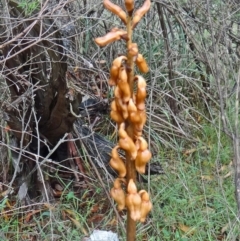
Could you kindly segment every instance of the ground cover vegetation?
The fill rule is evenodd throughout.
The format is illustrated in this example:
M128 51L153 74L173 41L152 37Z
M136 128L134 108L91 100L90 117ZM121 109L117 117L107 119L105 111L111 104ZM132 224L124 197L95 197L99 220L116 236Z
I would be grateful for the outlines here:
M109 165L111 151L118 141L116 125L110 118L110 104L114 97L113 87L108 85L109 73L113 60L126 52L124 39L104 47L97 46L94 39L107 33L114 27L123 28L123 23L104 8L101 1L12 1L0 0L0 86L1 91L0 178L0 240L84 240L94 229L111 230L118 233L120 240L126 240L126 211L118 212L109 194L116 175ZM239 125L240 38L239 33L239 1L168 1L152 0L151 8L134 31L133 42L137 42L139 51L147 60L150 71L143 75L147 82L146 108L147 120L142 136L148 141L152 158L146 174L138 176L138 188L149 191L153 206L152 210L144 223L138 223L136 228L137 240L203 240L240 240L239 209L240 205L240 178ZM114 3L124 8L124 0L115 0ZM135 1L136 9L140 8L144 1Z

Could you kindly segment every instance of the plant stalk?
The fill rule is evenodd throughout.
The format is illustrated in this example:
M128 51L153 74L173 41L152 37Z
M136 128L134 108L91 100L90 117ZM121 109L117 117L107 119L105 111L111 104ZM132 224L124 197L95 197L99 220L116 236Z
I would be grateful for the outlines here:
M130 88L132 97L133 97L134 83L134 64L133 57L129 54L127 54L127 69L128 81ZM136 239L136 222L131 218L129 210L127 212L127 241L135 241ZM135 165L133 160L132 162L130 155L126 153L126 160L127 178L127 182L128 184L130 179L133 179L134 182L136 182L136 170ZM132 18L129 13L127 21L127 34L128 36L127 47L128 49L132 42ZM131 125L133 125L129 122L126 123L126 128L127 134L131 137L133 141L135 141L134 136L131 130L133 130L133 129Z

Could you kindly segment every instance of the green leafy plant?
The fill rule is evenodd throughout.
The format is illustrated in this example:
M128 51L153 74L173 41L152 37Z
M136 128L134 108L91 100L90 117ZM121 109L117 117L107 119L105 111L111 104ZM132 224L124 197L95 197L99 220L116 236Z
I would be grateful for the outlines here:
M23 9L24 9L24 14L25 16L29 16L33 14L32 13L38 9L39 9L40 3L38 0L20 0L18 5Z

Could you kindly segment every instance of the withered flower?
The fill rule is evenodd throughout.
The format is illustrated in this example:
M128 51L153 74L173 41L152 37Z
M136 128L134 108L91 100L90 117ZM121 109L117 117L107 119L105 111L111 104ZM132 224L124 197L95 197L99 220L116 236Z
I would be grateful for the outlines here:
M145 1L142 7L137 10L134 14L134 16L132 22L132 29L134 29L135 28L137 24L148 10L149 10L151 5L151 1L149 0L145 0Z
M127 24L127 16L123 9L119 6L115 4L108 0L104 0L103 3L105 7L106 8L110 11L116 15L122 20L124 24Z
M134 8L134 0L125 0L125 6L128 12L131 14Z
M127 32L122 30L118 30L120 31L112 31L106 34L105 36L96 38L95 40L96 44L102 47L108 45L108 44L121 39L121 37L127 34Z

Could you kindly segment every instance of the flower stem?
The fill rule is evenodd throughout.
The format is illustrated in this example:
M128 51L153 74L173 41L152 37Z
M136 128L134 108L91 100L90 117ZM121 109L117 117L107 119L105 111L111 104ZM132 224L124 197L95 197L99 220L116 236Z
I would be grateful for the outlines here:
M132 97L133 99L134 81L134 64L133 57L129 54L127 54L127 69L128 81L130 88ZM130 217L130 213L128 209L127 214L127 241L135 241L136 239L136 222ZM133 160L132 162L130 155L126 153L126 158L127 178L127 182L128 184L130 179L133 179L134 183L136 180L136 170L135 165ZM127 19L127 34L128 36L127 47L128 49L132 42L132 17L129 15ZM128 121L127 120L126 126L126 130L128 134L133 141L135 141L134 136L131 130L133 129L131 125L133 125Z

